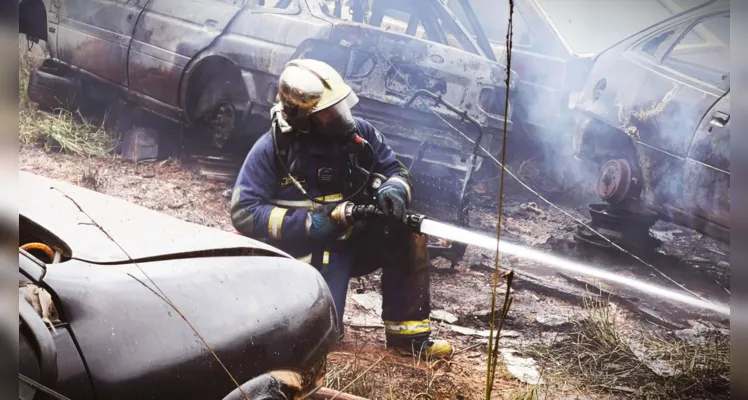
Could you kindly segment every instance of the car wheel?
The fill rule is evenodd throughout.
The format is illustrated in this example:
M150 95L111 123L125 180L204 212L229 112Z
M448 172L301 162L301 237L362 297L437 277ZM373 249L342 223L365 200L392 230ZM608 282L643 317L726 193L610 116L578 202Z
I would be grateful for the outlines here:
M69 74L66 68L49 60L45 60L42 66L32 71L29 80L27 88L27 94L30 100L36 103L43 109L53 110L62 108L68 110L76 108L78 103L80 92L80 83Z
M198 117L196 121L198 133L203 139L207 139L212 147L218 149L225 149L232 146L228 145L239 135L243 117L247 102L247 95L243 83L238 83L228 79L214 79L208 81L201 92L197 103Z

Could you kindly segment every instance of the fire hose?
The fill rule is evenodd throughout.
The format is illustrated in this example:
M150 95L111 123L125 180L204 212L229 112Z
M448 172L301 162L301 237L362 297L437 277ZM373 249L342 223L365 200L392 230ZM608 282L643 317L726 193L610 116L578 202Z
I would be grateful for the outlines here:
M361 221L384 218L386 217L383 211L374 205L357 205L350 201L346 201L341 203L332 211L331 216L339 225L346 227L351 226L357 222ZM422 221L427 217L407 210L406 217L405 228L414 233L422 233L420 229Z
M332 219L342 226L347 228L359 221L362 221L386 218L385 214L376 205L357 205L349 201L344 201L337 206L333 210L331 214ZM447 239L450 244L448 246L428 245L429 255L432 259L440 257L445 259L451 262L453 267L464 255L467 248L467 244ZM442 237L434 232L423 232L422 226L425 221L431 221L435 223L442 224L422 214L408 210L406 213L404 228L411 232L419 234L427 233L440 238Z

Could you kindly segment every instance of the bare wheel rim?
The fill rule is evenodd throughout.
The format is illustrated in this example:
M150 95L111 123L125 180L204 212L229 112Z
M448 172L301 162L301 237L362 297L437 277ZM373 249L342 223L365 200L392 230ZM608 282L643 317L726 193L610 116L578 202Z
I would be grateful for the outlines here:
M213 143L217 148L223 148L230 137L234 127L236 118L236 111L232 104L228 103L224 103L219 105L214 113L209 125L210 132Z

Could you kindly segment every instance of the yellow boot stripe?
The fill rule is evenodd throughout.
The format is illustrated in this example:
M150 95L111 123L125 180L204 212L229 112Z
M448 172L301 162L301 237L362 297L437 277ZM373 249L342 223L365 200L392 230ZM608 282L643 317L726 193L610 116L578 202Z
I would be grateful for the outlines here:
M288 209L284 208L276 207L271 211L270 216L268 220L268 236L272 239L276 240L280 240L282 236L282 227L283 219Z
M384 321L385 330L387 334L404 335L412 335L430 332L430 320L428 319L418 321Z

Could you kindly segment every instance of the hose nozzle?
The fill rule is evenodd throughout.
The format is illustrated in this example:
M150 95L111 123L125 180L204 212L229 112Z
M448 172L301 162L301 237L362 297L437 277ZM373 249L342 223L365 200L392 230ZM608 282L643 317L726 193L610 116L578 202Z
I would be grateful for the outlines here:
M337 223L346 227L353 225L356 221L372 219L372 218L384 216L383 212L373 205L354 205L351 201L346 201L341 203L332 211L331 216Z
M332 211L331 216L337 223L345 227L349 227L358 221L384 217L385 215L379 208L374 205L354 205L351 201L346 201L341 203ZM424 215L410 212L408 212L406 222L407 229L416 233L420 233L421 224L425 217Z

